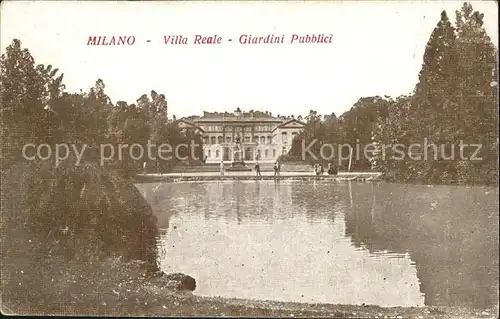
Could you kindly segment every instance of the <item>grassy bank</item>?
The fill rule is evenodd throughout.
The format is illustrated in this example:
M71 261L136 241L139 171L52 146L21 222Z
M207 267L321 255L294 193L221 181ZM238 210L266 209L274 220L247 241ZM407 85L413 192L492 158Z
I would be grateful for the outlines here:
M89 264L51 261L50 276L45 278L45 283L50 285L50 297L52 304L29 305L19 309L10 309L4 304L2 310L5 313L48 315L58 315L145 316L248 316L271 317L312 317L357 318L494 318L494 313L485 311L456 308L431 307L415 308L406 307L384 308L376 306L333 305L321 304L308 304L202 297L194 295L190 292L179 290L172 286L166 276L153 276L145 271L140 262L134 261L128 262L115 258ZM18 268L17 275L22 283L26 268L23 266ZM19 286L18 290L27 291Z

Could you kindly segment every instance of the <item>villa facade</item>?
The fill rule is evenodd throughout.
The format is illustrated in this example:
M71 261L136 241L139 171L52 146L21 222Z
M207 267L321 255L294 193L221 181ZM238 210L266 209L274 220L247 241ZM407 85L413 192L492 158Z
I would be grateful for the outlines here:
M237 143L239 140L242 150L242 159L246 162L274 163L279 156L287 153L290 149L293 138L304 129L305 124L293 118L283 118L273 117L270 113L257 111L242 112L238 109L233 113L204 112L202 117L193 116L179 120L180 127L194 131L203 136L203 146L206 163L219 163L223 161L228 163L241 160L237 151Z

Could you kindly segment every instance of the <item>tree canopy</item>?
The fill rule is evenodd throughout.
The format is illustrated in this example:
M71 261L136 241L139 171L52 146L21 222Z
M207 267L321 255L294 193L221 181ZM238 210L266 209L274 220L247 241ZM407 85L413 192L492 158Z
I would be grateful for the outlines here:
M413 143L438 145L440 149L428 149L430 157L420 160L409 159L409 151L403 159L393 159L390 148L383 159L381 149L370 161L365 158L355 159L352 169L359 170L373 169L384 172L388 178L399 180L417 180L433 182L495 183L498 179L498 50L492 43L483 27L483 14L473 10L469 3L465 3L455 13L454 25L444 10L427 43L417 83L412 95L393 98L376 96L359 99L352 108L337 119L331 117L327 122L314 117L315 112L311 111L306 129L294 141L289 158L299 158L302 142L309 143L312 138L319 138L318 146L325 143L346 143L352 146L360 144L362 149L365 145L385 146L397 144L408 146ZM476 147L468 147L463 153L465 160L459 156L459 144L481 144L476 160L471 159ZM424 149L416 152L422 154Z

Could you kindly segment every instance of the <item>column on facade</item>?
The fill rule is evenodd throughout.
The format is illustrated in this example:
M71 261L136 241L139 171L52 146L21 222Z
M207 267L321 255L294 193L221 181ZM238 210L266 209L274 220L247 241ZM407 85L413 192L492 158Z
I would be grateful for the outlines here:
M245 129L244 125L240 125L240 145L239 154L240 158L239 159L240 161L244 161L246 157L246 150L243 144L245 141Z

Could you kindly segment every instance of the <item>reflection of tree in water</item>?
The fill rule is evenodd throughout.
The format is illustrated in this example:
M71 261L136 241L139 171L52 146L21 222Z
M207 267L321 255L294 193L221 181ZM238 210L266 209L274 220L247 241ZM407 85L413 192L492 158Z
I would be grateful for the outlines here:
M368 245L375 250L380 250L389 249L395 252L401 251L395 247L387 247L387 245L375 248L379 244L376 237L376 234L372 226L373 210L373 198L374 194L373 184L359 184L349 183L344 196L349 199L349 205L347 206L345 218L346 224L345 228L346 235L351 237L353 244L357 247L364 245Z
M292 189L291 202L294 209L304 213L310 221L315 221L328 220L332 223L334 223L336 214L339 212L344 210L347 203L346 199L343 194L347 186L343 183L337 183L318 181L311 182L298 182L292 184Z
M489 307L496 305L498 284L498 196L495 191L478 188L452 187L435 186L431 187L394 184L381 184L375 187L365 184L353 184L353 206L348 209L346 215L346 235L351 236L356 246L362 244L372 251L382 251L387 250L398 253L410 252L412 260L416 262L417 274L421 283L421 290L426 296L425 303L429 305L466 305L478 307Z
M238 206L236 208L240 218L247 220L267 220L271 221L276 218L278 219L287 217L287 213L286 208L289 207L290 200L289 195L290 195L289 188L273 181L257 181L253 182L247 182L239 184L239 187L236 193Z
M154 213L158 220L158 225L160 229L165 229L169 227L169 221L172 216L180 211L189 210L201 212L204 209L205 205L201 199L206 198L207 188L200 183L185 183L179 184L159 183L157 184L143 184L139 186L139 188L144 197L151 206Z
M261 205L262 203L259 196L261 189L259 182L248 182L237 181L233 182L205 183L206 195L204 199L199 201L204 203L203 211L205 212L205 218L219 220L223 219L228 220L232 220L236 219L239 222L246 218L255 218L266 213L265 207L269 207L269 205ZM263 191L269 195L270 184L264 187Z

